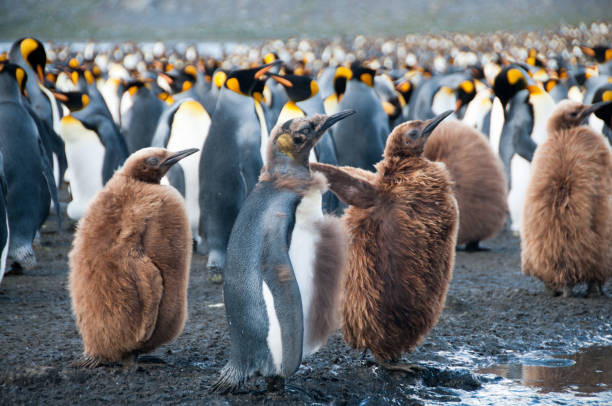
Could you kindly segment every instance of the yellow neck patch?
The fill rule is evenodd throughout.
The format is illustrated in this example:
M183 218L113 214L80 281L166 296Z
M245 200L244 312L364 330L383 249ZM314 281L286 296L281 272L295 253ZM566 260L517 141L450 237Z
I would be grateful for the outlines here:
M137 92L138 88L137 86L132 86L127 90L130 95L131 96L135 96L133 95Z
M21 42L20 46L20 50L23 57L27 60L27 58L34 50L38 48L38 44L34 39L30 38L26 38Z
M276 143L280 151L291 158L294 159L293 150L293 146L294 146L292 138L289 134L284 133L280 135L277 139Z
M543 91L539 86L535 85L528 85L527 87L530 94L531 95L538 95L542 93L543 93Z
M399 89L398 90L403 93L405 93L409 91L411 87L411 83L409 81L405 81L399 85Z
M25 71L21 68L17 68L15 73L18 84L20 89L23 89L23 82L25 74Z
M348 80L350 80L352 77L352 72L350 69L343 66L341 66L336 69L336 70L334 78L335 79L339 77L344 77Z
M520 80L524 80L522 72L519 70L514 68L507 71L507 79L510 85L514 85L515 84Z
M182 91L186 91L192 88L193 84L191 81L185 81L182 86Z
M312 80L310 83L311 95L311 97L317 94L319 90L318 83L317 85L316 81Z
M68 66L74 69L79 67L79 63L77 59L75 58L71 58L68 64Z
M241 93L239 82L237 78L232 77L232 78L227 79L227 80L225 84L227 88L239 94L242 94L242 91Z
M388 116L392 116L394 115L396 111L396 107L391 103L387 101L382 101L382 105L385 112Z
M546 90L547 92L551 92L553 88L557 85L557 82L554 80L549 80L546 84Z
M220 89L224 84L227 78L227 77L226 73L222 71L219 71L214 74L213 79L213 83L214 83L216 87Z
M268 64L274 62L276 59L275 55L272 53L267 53L264 57L264 64Z
M465 93L470 94L474 91L474 86L473 82L466 80L461 83L460 86L464 91Z
M197 77L197 69L192 65L187 65L189 66L185 67L184 71L188 74L194 77L194 78Z
M74 71L71 74L71 78L73 83L76 85L77 85L78 81L78 76L79 78L78 72Z
M364 73L360 75L360 80L364 83L371 87L373 87L373 78L371 74L367 73Z
M86 107L89 103L90 99L88 95L87 94L83 94L81 97L81 99L83 107Z
M611 101L612 99L612 90L606 90L602 95L602 101Z
M612 59L612 49L607 49L605 52L605 60L608 61L611 59Z
M259 92L254 92L252 96L256 102L261 104L262 100L263 100L263 95Z
M92 85L94 81L94 78L92 74L89 70L87 70L84 72L84 76L86 80L89 85Z

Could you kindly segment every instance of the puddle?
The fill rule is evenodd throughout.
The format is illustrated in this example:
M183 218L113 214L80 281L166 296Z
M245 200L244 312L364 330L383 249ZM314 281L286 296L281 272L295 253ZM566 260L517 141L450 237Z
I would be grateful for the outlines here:
M516 362L495 365L474 371L490 379L489 383L484 383L483 389L472 393L464 392L462 398L462 404L497 404L502 398L505 404L514 401L520 404L541 404L548 403L573 405L578 404L612 404L612 347L592 347L570 355L543 353L531 353L517 358Z

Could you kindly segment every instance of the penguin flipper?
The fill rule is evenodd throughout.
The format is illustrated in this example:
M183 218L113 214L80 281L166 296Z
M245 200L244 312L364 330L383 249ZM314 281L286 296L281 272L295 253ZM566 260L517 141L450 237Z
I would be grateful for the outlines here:
M330 189L345 203L362 208L368 208L375 204L378 193L374 184L375 174L361 169L350 167L339 167L314 162L309 164L312 170L322 172L328 180Z
M61 232L61 214L59 198L58 192L53 173L52 165L49 162L47 152L43 143L42 139L38 136L38 143L41 155L42 173L46 183L52 200L54 204L54 208L56 213L58 225L58 232Z
M141 316L139 325L136 326L136 343L143 344L151 338L157 322L159 307L163 292L163 283L160 270L148 256L144 255L139 257L129 256L126 260L126 269L132 269L132 277L138 293L139 307Z

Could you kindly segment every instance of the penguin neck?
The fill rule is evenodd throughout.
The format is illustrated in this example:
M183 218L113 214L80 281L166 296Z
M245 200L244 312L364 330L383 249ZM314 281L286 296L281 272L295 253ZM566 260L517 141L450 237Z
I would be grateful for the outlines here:
M416 155L412 156L406 157L395 156L386 158L382 161L375 165L380 179L388 183L399 177L423 168L427 165L427 160L420 155Z
M297 162L281 153L277 153L262 170L259 180L263 182L270 182L280 189L289 189L302 196L307 193L311 186L312 180L309 168Z
M3 77L0 77L0 102L18 102L21 98L21 94L17 82L11 78L7 75L3 75Z

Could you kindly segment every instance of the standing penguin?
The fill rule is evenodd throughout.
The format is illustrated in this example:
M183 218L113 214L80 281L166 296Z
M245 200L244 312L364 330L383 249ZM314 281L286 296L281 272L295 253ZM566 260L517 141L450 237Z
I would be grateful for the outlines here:
M28 268L35 264L36 260L32 245L33 239L47 217L52 198L59 217L59 202L51 165L33 117L26 108L22 96L27 75L23 69L16 65L0 63L0 151L3 156L7 187L8 216L10 228L10 244L9 255L17 262L16 266Z
M369 170L373 170L375 165L381 158L384 148L386 137L389 132L389 120L373 87L375 71L364 67L355 62L351 67L351 76L346 85L346 91L339 101L338 106L339 111L350 109L356 111L355 115L340 123L334 130L332 135L336 148L337 157L339 165L347 165Z
M507 202L506 183L502 163L498 156L491 150L485 137L475 129L459 121L446 120L433 131L425 146L423 155L432 161L443 162L448 170L453 181L453 187L459 210L459 229L457 239L457 245L465 244L466 251L478 251L483 249L478 245L480 241L490 238L497 234L504 226L508 211Z
M315 163L311 164L312 169L323 172L330 183L331 190L350 206L345 213L344 221L348 233L349 247L342 313L342 330L345 341L354 348L370 349L380 363L391 368L403 367L386 363L396 361L403 351L412 351L422 341L436 323L443 307L453 268L458 224L458 212L450 175L442 163L432 162L421 156L427 139L438 123L453 112L449 111L427 121L410 121L397 126L388 137L383 160L377 164L375 174L357 168L337 167Z
M199 179L200 231L205 238L209 252L207 266L212 281L221 283L227 244L232 227L244 200L256 183L262 164L260 148L261 142L269 136L262 131L263 117L258 112L258 108L262 108L259 94L254 94L253 90L273 65L266 65L258 68L234 71L228 74L219 94L207 137L203 145L199 167Z
M560 103L548 121L548 138L536 151L533 161L533 174L528 186L524 209L524 219L521 231L521 256L523 273L540 279L544 282L549 293L555 295L562 289L564 297L572 296L572 286L582 283L588 283L588 295L603 295L602 286L611 275L612 263L612 158L609 147L602 135L581 124L589 114L609 106L611 102L603 102L592 105L584 105L568 100Z
M130 82L125 85L126 90L122 96L120 105L121 117L121 121L128 150L131 153L143 148L151 146L151 142L159 119L164 107L163 101L159 99L149 87L149 85L146 81L138 80Z
M197 151L193 149L172 153L162 148L146 148L135 153L126 162L122 169L116 173L91 203L86 214L79 223L69 258L70 265L69 286L73 310L84 345L84 356L80 364L91 368L103 362L116 362L151 351L174 338L182 331L187 316L187 289L192 247L190 230L183 199L174 188L158 184L171 165Z
M268 149L268 162L262 171L259 182L247 199L237 219L230 238L226 265L224 271L224 298L231 342L231 356L213 390L222 392L235 389L251 376L258 372L267 377L272 376L288 377L296 371L303 357L317 350L337 326L345 247L341 223L335 217L323 216L321 208L322 177L311 176L308 164L309 151L330 126L354 112L346 111L331 116L321 115L292 119L273 128Z

